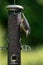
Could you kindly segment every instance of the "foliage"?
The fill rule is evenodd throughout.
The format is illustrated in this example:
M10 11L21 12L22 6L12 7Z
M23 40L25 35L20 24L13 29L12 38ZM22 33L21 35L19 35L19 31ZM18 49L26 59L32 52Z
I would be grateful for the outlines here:
M21 65L43 65L43 47L41 45L41 47L34 49L36 50L32 50L29 52L25 52L21 51ZM7 51L5 50L0 50L0 64L3 65L8 65L8 53L4 53Z
M43 44L43 5L39 4L42 3L43 4L42 2L42 0L16 0L16 4L22 5L24 7L24 11L23 11L26 17L26 16L30 24L30 27L31 27L31 34L27 37L27 40L24 33L22 33L22 42L23 44L30 44L30 45L33 45L36 46L37 44L41 42ZM13 0L0 0L0 11L1 13L0 13L0 20L2 20L1 23L5 26L7 25L7 10L5 8L9 4L13 4ZM41 2L40 2L41 1ZM40 2L40 3L39 3ZM23 37L24 36L24 37Z
M24 5L24 10L25 8L24 12L30 24L31 28L31 34L30 39L30 43L35 46L40 42L42 42L43 45L43 6L39 4L38 4L36 0L20 0L19 2L23 7ZM40 1L41 1L42 0L40 0ZM28 37L28 39L29 39L29 38Z

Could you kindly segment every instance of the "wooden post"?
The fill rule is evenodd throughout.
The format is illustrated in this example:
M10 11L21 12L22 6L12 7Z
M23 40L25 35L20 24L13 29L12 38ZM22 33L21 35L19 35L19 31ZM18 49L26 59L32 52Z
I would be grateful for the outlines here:
M8 47L8 65L21 65L21 55L20 42L19 43L20 37L20 26L21 14L21 9L22 11L23 7L19 5L9 5L7 6L8 12L8 38L9 42Z

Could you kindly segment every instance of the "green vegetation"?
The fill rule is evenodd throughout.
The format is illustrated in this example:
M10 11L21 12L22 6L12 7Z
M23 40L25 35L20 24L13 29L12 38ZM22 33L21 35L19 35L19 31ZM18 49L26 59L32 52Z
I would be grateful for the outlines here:
M31 46L33 50L32 50L29 52L25 52L21 51L21 62L22 64L20 65L43 65L43 0L16 0L16 4L19 4L23 6L24 7L24 11L23 11L28 20L30 24L31 30L31 34L26 38L24 33L22 33L22 44L27 44ZM7 19L7 11L6 6L9 4L13 4L13 0L0 0L0 46L7 46L8 45L7 38L7 24L8 20ZM0 50L0 65L8 65L8 54L7 50ZM36 46L36 47L35 48L35 46Z
M26 44L27 43L27 44L30 44L31 46L37 46L37 44L39 45L39 43L43 44L43 0L27 0L27 1L26 0L16 0L16 4L19 4L22 5L24 7L24 11L23 11L25 15L27 18L30 24L30 27L31 27L31 33L30 36L28 36L28 39L26 39L24 34L22 35L22 41L23 41L22 43L24 44L25 43ZM0 13L0 20L1 20L1 22L5 28L7 28L7 9L5 8L8 4L13 4L13 0L0 0L0 11L1 13ZM27 40L27 41L24 41L24 40ZM24 37L23 37L24 36ZM24 42L24 43L23 42Z
M21 58L22 60L21 59L22 63L21 61L22 65L43 65L43 48L40 48L33 51L32 49L30 52L23 52L22 50L22 56Z
M37 46L36 48L32 50L31 48L31 51L27 52L21 51L21 65L43 65L43 46ZM0 65L8 65L8 50L4 49L6 50L0 50ZM0 46L5 46L6 40L4 39L5 37L5 33L6 35L5 28L4 30L1 24L0 27Z
M43 47L39 47L39 48L34 49L36 50L30 50L32 51L28 52L21 51L21 65L43 65ZM5 50L1 51L3 50L0 50L0 65L8 65L8 54L6 54L8 53L4 54ZM3 51L4 51L4 52L3 53Z

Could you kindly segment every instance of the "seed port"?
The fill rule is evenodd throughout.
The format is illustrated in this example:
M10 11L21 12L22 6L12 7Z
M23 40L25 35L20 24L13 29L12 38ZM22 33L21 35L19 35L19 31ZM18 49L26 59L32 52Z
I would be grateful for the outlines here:
M15 58L16 60L16 56L12 56L13 61Z
M11 57L11 61L16 61L17 59L17 57L14 53Z

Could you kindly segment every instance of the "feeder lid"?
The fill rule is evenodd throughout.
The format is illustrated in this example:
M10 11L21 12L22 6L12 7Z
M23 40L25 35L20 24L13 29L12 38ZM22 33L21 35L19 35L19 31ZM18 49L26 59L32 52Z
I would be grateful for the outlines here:
M12 10L16 9L20 9L23 10L24 8L20 5L9 5L8 4L7 9L12 9L10 10L14 9Z

